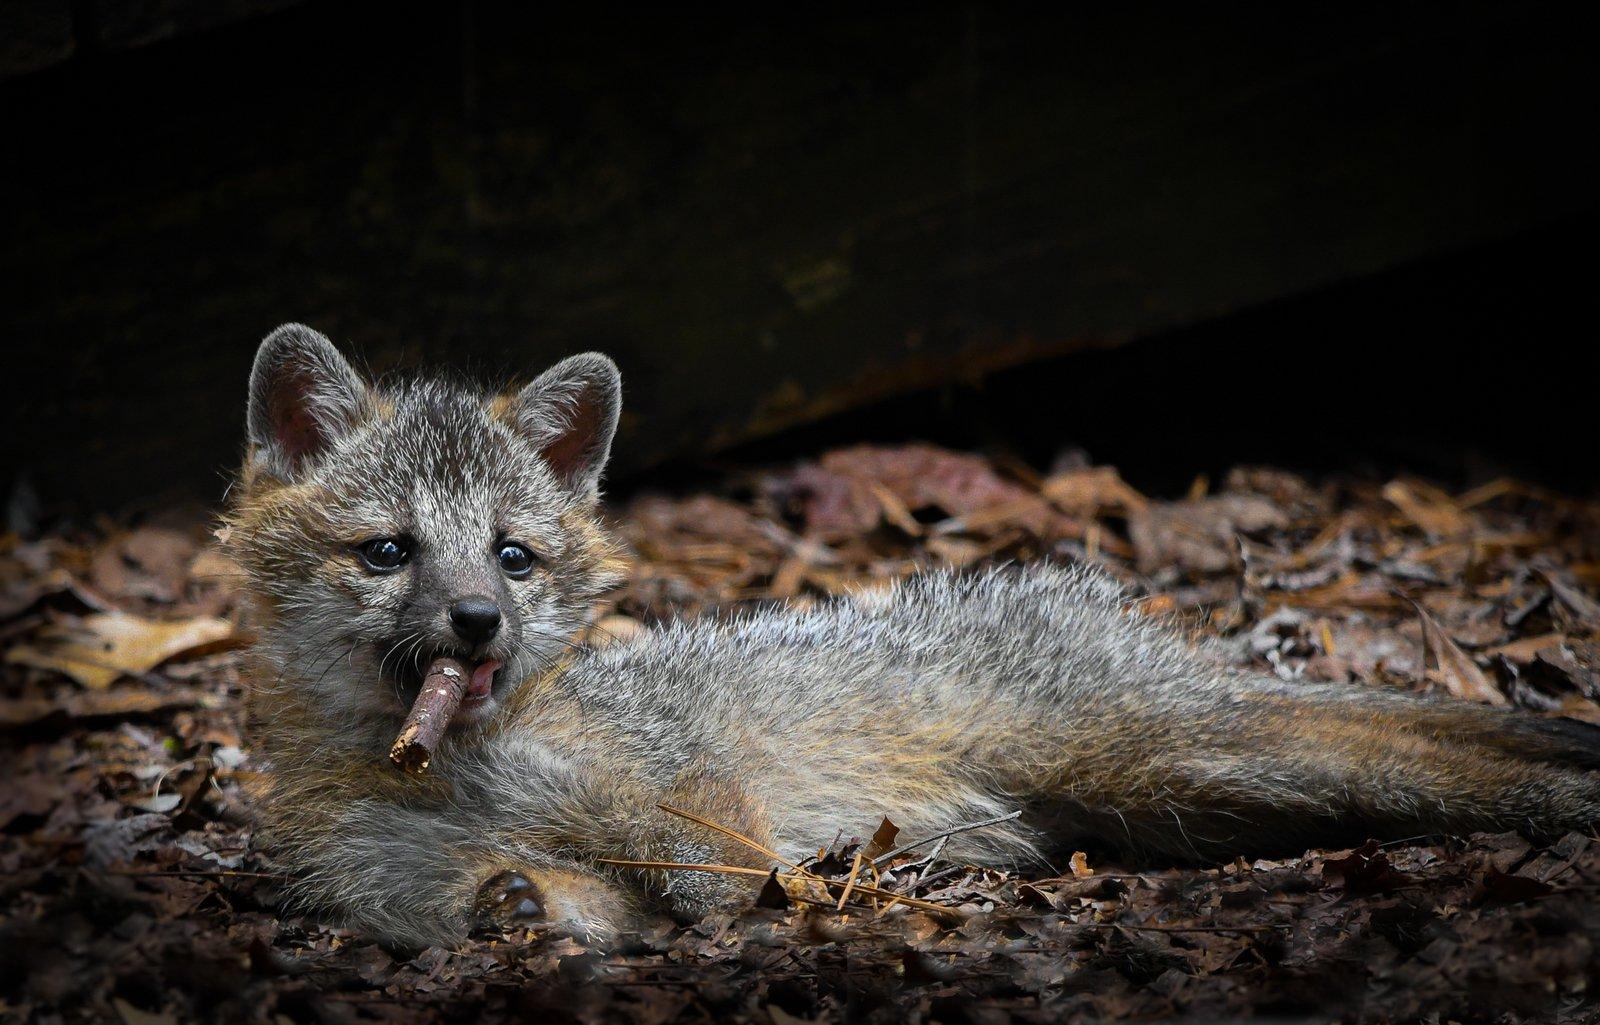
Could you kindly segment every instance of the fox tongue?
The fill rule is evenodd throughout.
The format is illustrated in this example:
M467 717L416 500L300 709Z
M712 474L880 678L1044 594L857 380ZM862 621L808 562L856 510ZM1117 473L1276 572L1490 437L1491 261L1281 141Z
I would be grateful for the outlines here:
M501 661L490 659L476 665L472 672L467 693L467 699L480 699L488 696L491 692L494 673L501 667Z

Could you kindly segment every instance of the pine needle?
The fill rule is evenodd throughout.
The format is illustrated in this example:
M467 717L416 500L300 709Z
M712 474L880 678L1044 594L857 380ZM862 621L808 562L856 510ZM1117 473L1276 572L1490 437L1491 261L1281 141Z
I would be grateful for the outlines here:
M863 847L856 852L852 866L846 880L845 886L838 900L837 910L842 911L855 886L856 877L860 871L864 858L865 849Z
M693 813L672 807L663 803L656 805L659 809L668 813L691 821L722 834L763 855L798 872L809 874L797 864L785 858L770 848L732 829Z
M843 886L859 895L877 897L945 918L960 918L954 909L928 901L895 893L865 884L849 885L838 880L830 880L807 873L778 873L778 880L785 883L820 883L826 886ZM601 858L596 860L600 863L618 867L672 871L694 871L764 877L770 875L769 871L741 866L630 860Z

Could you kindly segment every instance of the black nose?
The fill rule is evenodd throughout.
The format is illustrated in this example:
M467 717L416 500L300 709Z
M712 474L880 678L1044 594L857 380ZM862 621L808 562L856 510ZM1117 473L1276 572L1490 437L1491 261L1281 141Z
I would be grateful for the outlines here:
M491 639L499 628L502 618L501 610L494 601L484 598L466 598L456 602L450 607L449 616L454 630L459 637L471 643L480 643Z

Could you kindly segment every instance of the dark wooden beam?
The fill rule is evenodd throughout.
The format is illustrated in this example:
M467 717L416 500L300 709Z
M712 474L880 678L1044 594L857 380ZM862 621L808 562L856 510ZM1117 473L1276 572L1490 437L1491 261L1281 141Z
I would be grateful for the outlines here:
M1069 5L1000 15L965 6L864 14L692 15L604 7L531 12L481 5L410 20L372 18L366 6L311 2L279 14L127 52L104 53L0 85L0 114L14 142L2 156L0 285L10 387L0 452L52 491L107 500L171 483L213 491L239 444L244 374L256 339L281 319L303 319L356 346L380 372L426 360L514 374L590 346L615 353L630 384L620 469L714 449L920 385L1149 334L1595 210L1596 140L1586 123L1593 78L1583 36L1536 7L1484 4L1422 9L1346 5L1320 14L1269 6L1248 14L1117 6L1086 13Z

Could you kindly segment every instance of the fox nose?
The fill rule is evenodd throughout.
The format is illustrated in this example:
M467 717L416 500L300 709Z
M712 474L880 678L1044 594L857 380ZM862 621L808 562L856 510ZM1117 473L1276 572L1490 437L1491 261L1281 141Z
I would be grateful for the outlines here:
M449 617L455 633L464 640L474 644L485 642L492 638L498 630L502 619L501 608L493 601L486 598L472 597L456 601L449 609Z

